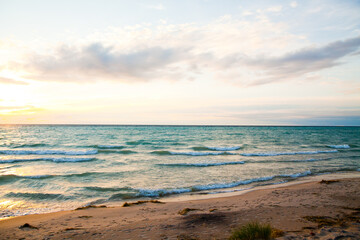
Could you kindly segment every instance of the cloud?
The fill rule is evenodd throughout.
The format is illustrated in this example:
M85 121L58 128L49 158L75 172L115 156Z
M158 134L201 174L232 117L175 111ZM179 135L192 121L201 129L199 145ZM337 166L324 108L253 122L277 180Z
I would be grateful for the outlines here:
M262 57L250 59L240 59L239 61L246 64L266 71L267 77L254 81L254 84L263 84L269 82L277 81L301 77L309 73L313 73L324 69L333 67L341 64L340 59L357 51L360 46L360 37L356 37L345 40L333 42L324 46L304 48L297 51L291 52L279 57L274 57L270 58L266 57Z
M112 46L106 47L100 43L94 43L80 48L65 46L58 48L55 55L36 55L32 57L29 67L40 74L36 76L30 76L38 79L43 78L47 80L64 81L89 81L101 79L108 79L122 81L147 81L155 78L159 78L169 73L161 71L164 69L171 71L169 65L180 61L185 58L189 50L184 48L173 48L151 47L129 52L118 52Z
M155 79L176 80L188 77L192 74L200 75L204 72L211 73L222 79L228 76L244 85L258 85L287 80L303 77L316 72L342 64L341 59L356 52L360 45L360 37L333 42L323 46L304 48L275 57L251 57L242 53L227 54L220 56L214 51L196 53L196 45L193 49L187 46L166 47L153 46L128 52L119 51L113 46L105 46L99 42L78 48L66 46L62 46L52 55L34 55L28 65L36 74L28 77L40 80L55 81L89 81L106 79L124 82L137 82L150 81ZM247 71L254 75L251 80L242 81L238 69L247 68Z
M12 79L3 77L0 76L0 84L10 84L23 85L27 85L29 84L25 82Z
M360 37L346 39L341 41L331 42L325 45L305 47L311 45L303 36L299 36L289 33L286 24L272 22L263 13L256 16L256 20L234 19L231 15L226 15L207 25L185 24L162 24L157 26L139 25L121 28L110 28L105 31L95 33L83 39L77 39L70 44L62 43L41 53L29 52L28 57L16 62L11 70L11 63L6 64L10 70L29 73L24 78L41 81L76 82L107 81L115 81L128 83L161 80L174 81L204 78L225 81L245 86L267 84L272 82L296 79L309 79L314 73L343 64L343 58L357 53L360 45Z

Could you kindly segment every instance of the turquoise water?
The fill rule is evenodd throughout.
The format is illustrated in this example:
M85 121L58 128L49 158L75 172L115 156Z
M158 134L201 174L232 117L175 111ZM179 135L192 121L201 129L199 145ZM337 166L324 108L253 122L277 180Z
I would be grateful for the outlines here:
M264 185L296 180L305 176L341 172L354 172L360 170L360 127L228 127L188 126L9 126L0 126L0 218L19 215L70 209L87 204L111 204L141 198L154 198L179 194L196 194L229 192Z

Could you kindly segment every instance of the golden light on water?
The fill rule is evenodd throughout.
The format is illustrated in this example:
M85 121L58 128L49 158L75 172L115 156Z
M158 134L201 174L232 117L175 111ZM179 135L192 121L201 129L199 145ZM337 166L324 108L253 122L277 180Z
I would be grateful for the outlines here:
M4 201L0 202L0 209L3 208L11 209L15 209L21 207L23 207L25 205L25 201L20 201L6 200L2 200Z
M4 199L0 199L0 210L2 213L0 216L0 221L8 218L10 217L5 214L10 210L23 209L29 208L28 204L24 201L20 200L19 201Z

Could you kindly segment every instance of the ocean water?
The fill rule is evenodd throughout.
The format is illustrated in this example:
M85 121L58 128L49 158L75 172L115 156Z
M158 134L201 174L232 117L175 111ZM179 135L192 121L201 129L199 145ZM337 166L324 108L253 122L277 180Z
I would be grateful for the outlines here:
M119 204L123 202L144 198L154 198L184 194L210 194L233 191L238 191L262 185L275 184L299 179L305 176L343 172L349 173L360 171L360 127L235 127L201 126L40 126L25 125L9 126L1 125L0 130L0 218L29 214L71 209L89 204Z

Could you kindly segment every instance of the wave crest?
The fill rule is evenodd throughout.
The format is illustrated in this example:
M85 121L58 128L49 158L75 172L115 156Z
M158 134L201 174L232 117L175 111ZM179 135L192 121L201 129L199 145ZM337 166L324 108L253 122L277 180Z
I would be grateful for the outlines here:
M210 151L208 150L213 151L231 151L238 150L242 147L238 146L234 146L232 147L193 147L192 149L196 151Z
M314 154L331 153L335 153L339 151L337 150L325 150L321 151L308 151L290 152L272 152L254 153L243 153L239 155L246 156L271 156L288 155L309 155Z
M164 164L155 164L158 166L175 167L209 167L213 166L230 165L243 164L246 162L242 161L235 161L231 162L227 162L211 163L182 163Z
M161 155L181 155L196 156L200 156L217 155L234 155L234 153L226 152L181 152L163 151L153 151L152 154Z
M0 154L11 155L93 155L98 153L98 150L94 149L92 150L73 151L59 150L0 150Z
M326 146L330 148L341 149L348 149L351 147L349 145L345 144L343 145L328 145Z
M79 162L92 161L97 159L95 158L34 158L32 159L12 159L0 160L0 164L3 163L8 163L25 162L42 161L62 162Z

